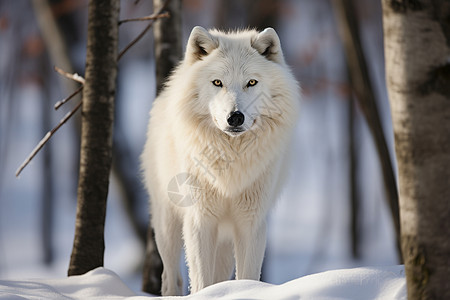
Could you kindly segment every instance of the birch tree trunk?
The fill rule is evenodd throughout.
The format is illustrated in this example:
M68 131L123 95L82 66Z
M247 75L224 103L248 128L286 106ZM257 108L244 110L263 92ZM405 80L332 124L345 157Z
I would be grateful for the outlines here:
M383 0L383 18L387 81L394 128L396 152L398 164L402 249L404 257L407 282L408 299L450 299L450 61L450 2L442 0L400 1Z
M75 235L68 275L75 275L83 274L90 270L103 265L104 249L104 227L112 152L112 137L115 89L117 66L118 26L119 0L110 0L98 1L90 0L88 10L88 32L86 66L85 77L86 81L83 91L82 122L80 164Z

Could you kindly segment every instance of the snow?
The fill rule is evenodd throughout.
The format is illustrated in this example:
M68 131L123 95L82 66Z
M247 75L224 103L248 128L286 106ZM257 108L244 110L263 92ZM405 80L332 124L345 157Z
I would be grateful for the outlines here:
M249 280L233 280L219 283L206 288L195 294L177 298L178 299L298 299L390 299L406 299L406 286L403 266L390 266L388 267L358 268L328 271L306 276L278 285ZM0 280L0 299L136 299L147 299L152 295L136 294L121 280L119 276L110 270L103 268L98 268L83 275L59 279L13 280ZM153 299L173 299L173 297L153 297Z

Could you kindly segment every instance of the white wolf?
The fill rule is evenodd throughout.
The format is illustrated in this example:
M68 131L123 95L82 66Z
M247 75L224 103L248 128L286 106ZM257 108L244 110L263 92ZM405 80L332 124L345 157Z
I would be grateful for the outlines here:
M284 61L279 39L274 29L268 28L261 32L250 30L226 33L215 30L207 31L201 27L195 27L190 34L184 59L169 78L164 89L155 101L151 110L146 144L141 157L145 183L151 198L151 221L154 228L157 246L163 262L162 295L181 295L182 282L179 267L180 252L184 243L189 273L191 294L218 281L229 280L235 266L236 278L259 280L265 248L265 218L280 189L280 185L287 167L286 159L293 128L296 122L300 97L299 86Z

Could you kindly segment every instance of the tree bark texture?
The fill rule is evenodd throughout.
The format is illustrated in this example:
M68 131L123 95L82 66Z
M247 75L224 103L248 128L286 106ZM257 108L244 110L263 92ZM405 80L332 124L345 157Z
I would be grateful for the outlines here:
M52 145L50 143L43 151L42 185L41 227L41 239L43 254L43 261L45 265L50 265L54 259L53 235L54 215L55 198L54 187L55 179L53 169L54 162ZM51 78L51 73L49 60L46 53L41 57L42 77L42 94L43 98L42 109L42 131L44 135L51 126L51 115L48 108L52 105L51 88L50 84L46 82L46 78Z
M351 243L352 255L354 259L361 259L360 245L361 239L360 216L361 212L360 207L360 200L358 196L357 179L357 154L355 134L355 102L352 95L349 95L348 100L348 142L349 176L350 223L350 229Z
M154 43L156 67L156 75L157 95L160 92L166 79L170 74L174 67L178 64L182 57L182 47L181 8L181 0L154 0L153 3L154 7L154 11L158 11L163 6L165 6L165 11L169 12L170 17L156 20L154 24Z
M80 170L78 188L77 210L74 242L68 274L73 275L83 274L90 270L103 265L104 249L104 227L112 152L112 138L114 107L115 87L117 68L118 25L119 5L119 0L104 0L100 1L90 0L88 10L88 32L85 83L83 95Z
M398 165L402 242L406 274L408 299L450 299L450 62L450 2L442 0L416 0L402 1L382 0L387 81L394 128L396 153Z
M166 80L170 73L182 58L182 46L181 41L182 37L181 18L181 0L153 0L154 11L158 11L163 7L165 11L169 12L170 17L156 20L154 24L154 42L156 69L156 78L157 96L163 87ZM155 242L153 229L150 223L147 234L147 239L143 275L142 290L155 295L161 295L161 279L163 267L161 259Z
M353 0L337 0L332 2L336 13L339 26L339 32L343 42L347 62L349 70L350 84L364 115L375 142L377 152L381 166L386 197L390 210L396 236L396 240L400 261L402 255L400 247L400 222L397 185L390 154L384 135L374 91L371 82L360 38L359 26L353 2Z
M142 289L145 292L150 293L154 295L161 295L162 276L163 266L162 261L157 248L153 229L150 223L148 227L145 254L145 258L143 270L143 274Z
M138 177L138 168L133 168L137 163L132 159L135 159L131 150L122 135L116 133L121 130L118 127L118 123L115 123L115 131L116 137L113 143L113 152L112 171L117 181L117 185L123 201L125 211L133 231L138 239L145 245L147 230L147 224L141 224L138 212L142 203L139 201L140 197L143 193L141 183ZM122 136L121 139L117 136Z

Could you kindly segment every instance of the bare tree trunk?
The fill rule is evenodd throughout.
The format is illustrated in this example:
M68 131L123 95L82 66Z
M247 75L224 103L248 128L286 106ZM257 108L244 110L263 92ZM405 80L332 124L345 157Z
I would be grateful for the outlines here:
M74 242L68 274L73 275L83 274L90 270L103 265L104 247L104 227L112 152L112 136L114 109L115 84L117 69L118 19L119 11L119 0L96 1L90 0L88 10L88 32L85 83L83 93L80 171L78 187L78 197L75 235Z
M160 92L164 82L174 67L178 64L182 57L182 46L181 9L181 0L153 0L154 7L154 11L158 11L164 4L166 9L169 13L171 18L158 19L154 24L154 44L155 50L157 95Z
M54 210L55 197L54 190L53 153L52 145L48 145L43 151L42 186L41 226L41 230L43 257L44 264L49 265L53 262L54 257L53 238ZM48 108L52 106L51 89L50 83L45 78L51 78L48 58L47 53L43 53L41 60L42 70L43 70L42 81L42 94L43 98L42 105L42 122L43 132L46 133L51 126L51 116Z
M353 258L358 259L360 258L360 238L361 234L359 218L360 212L360 206L357 187L357 160L356 156L355 133L355 118L354 103L355 103L352 93L348 97L348 144L349 166L349 191L351 219L350 226L351 244L352 254Z
M276 28L277 26L280 13L280 1L274 0L221 0L217 2L215 10L215 26L220 29L226 30L229 28L235 28L246 27L255 28L258 30L262 30L268 27Z
M450 106L450 2L442 0L414 1L391 1L383 0L383 18L387 81L394 128L396 153L398 164L402 241L407 283L408 299L450 299Z
M137 164L133 159L131 150L127 144L126 145L122 134L117 132L122 130L118 126L118 122L115 125L115 136L113 144L113 152L112 171L114 176L117 180L117 185L119 189L126 214L133 230L140 242L144 245L146 241L147 223L140 222L138 213L139 205L143 204L138 200L143 199L139 197L143 191L138 176L139 173L137 167L133 167Z
M400 244L400 228L399 213L398 194L396 181L390 156L379 115L374 92L372 87L370 78L359 35L359 26L353 2L352 0L337 0L331 2L333 3L339 25L339 32L343 41L347 61L349 68L350 81L352 88L356 95L357 100L367 121L370 130L373 136L382 170L386 196L390 210L396 236L397 247L400 260L402 256Z
M153 229L149 223L147 234L145 257L143 271L143 275L142 290L145 292L150 293L154 295L161 295L161 285L163 266L162 261L157 248Z
M165 10L169 12L170 18L156 20L154 26L154 41L156 69L156 77L157 95L160 92L166 79L182 57L182 49L181 40L182 36L181 23L181 0L172 0L168 1L158 0L153 0L154 11L158 11L161 7L165 6ZM150 223L147 235L147 242L143 274L142 290L155 295L161 295L161 277L163 268L162 263L154 238L154 233Z
M246 6L246 11L248 15L248 19L247 26L254 27L260 30L262 30L268 27L272 27L276 28L278 24L280 13L280 1L274 0L260 0L256 1L252 0L247 0L245 4Z

